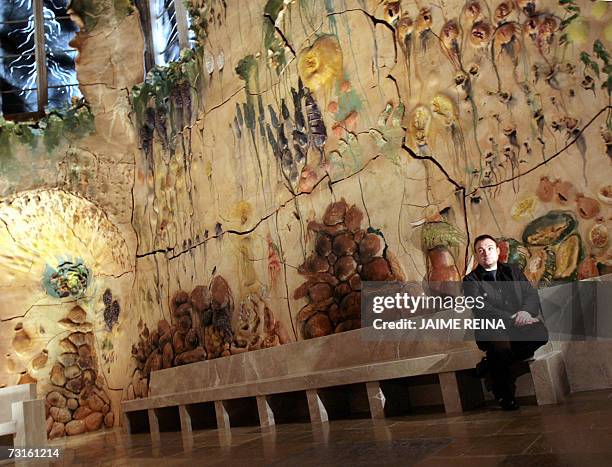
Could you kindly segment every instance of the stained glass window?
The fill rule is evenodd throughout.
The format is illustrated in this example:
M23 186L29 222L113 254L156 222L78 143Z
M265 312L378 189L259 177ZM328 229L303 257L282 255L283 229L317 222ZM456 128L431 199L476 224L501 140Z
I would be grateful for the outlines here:
M70 0L1 0L0 5L0 88L1 110L6 118L35 115L41 115L45 109L52 110L69 106L74 98L82 97L76 76L75 61L77 51L68 45L79 29L66 13Z
M151 39L155 65L164 66L170 62L178 60L181 50L187 48L192 48L195 43L195 35L190 28L190 19L182 0L149 0L149 5L151 25Z

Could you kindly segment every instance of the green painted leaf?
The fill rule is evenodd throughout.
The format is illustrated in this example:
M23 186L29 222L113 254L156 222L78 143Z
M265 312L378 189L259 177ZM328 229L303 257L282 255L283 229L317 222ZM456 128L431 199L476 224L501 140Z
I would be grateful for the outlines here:
M573 21L580 16L578 15L580 14L574 14L569 17L565 19L561 22L561 29L563 29L566 27Z
M590 65L591 61L590 55L586 52L584 52L584 51L580 53L580 59L587 67Z
M601 59L606 65L609 64L609 58L610 60L609 54L599 39L598 39L594 42L593 47L593 51L599 59Z

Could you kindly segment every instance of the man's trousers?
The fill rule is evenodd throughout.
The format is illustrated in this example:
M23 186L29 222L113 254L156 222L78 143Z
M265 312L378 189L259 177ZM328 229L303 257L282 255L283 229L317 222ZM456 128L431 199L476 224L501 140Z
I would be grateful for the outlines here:
M480 349L486 352L487 366L492 385L492 391L496 399L514 399L516 377L513 373L513 368L517 362L530 358L538 348L548 343L548 332L543 323L539 322L534 324L517 327L511 325L505 330L496 330L494 340L481 340L487 333L483 333L478 336L477 344Z

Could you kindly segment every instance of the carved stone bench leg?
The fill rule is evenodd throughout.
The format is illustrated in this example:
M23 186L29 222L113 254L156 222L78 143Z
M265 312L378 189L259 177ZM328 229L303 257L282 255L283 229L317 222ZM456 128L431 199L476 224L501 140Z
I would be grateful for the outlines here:
M187 434L192 432L192 425L191 416L189 412L188 407L184 405L178 405L182 433Z
M439 373L439 381L446 413L461 413L463 410L459 388L457 380L457 376L455 372L446 372L442 373Z
M153 440L159 440L160 438L159 422L157 414L154 408L150 408L152 409L148 409L148 416L150 433Z
M328 422L328 416L327 411L316 390L312 389L310 390L306 390L306 393L310 417L312 423L321 422Z
M319 423L312 425L312 433L315 443L322 444L329 444L330 423Z
M536 397L538 405L557 404L562 402L565 397L570 391L565 365L561 351L555 351L536 359L529 364L531 375L533 380Z
M183 447L186 452L191 452L193 448L192 424L191 415L188 406L184 405L178 405L181 428L181 435Z
M217 425L217 429L230 429L230 422L229 415L226 408L224 401L214 401Z
M384 409L386 400L383 392L378 381L368 382L367 381L366 386L367 393L371 416L371 418L376 419L381 419L385 418L385 414Z
M260 424L260 426L265 427L274 426L275 424L274 414L265 395L256 396L257 407Z
M15 402L13 402L11 407L12 415L12 419L16 421L16 431L14 437L14 446L19 447L30 447L28 446L41 447L46 446L47 437L45 429L45 403L43 399L37 399Z
M122 429L124 433L130 435L132 430L131 429L131 425L129 416L129 412L122 412Z

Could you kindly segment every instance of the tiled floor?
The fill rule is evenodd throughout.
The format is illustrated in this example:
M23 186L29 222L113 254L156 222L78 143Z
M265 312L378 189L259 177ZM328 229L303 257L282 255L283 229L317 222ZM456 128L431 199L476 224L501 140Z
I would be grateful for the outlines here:
M199 466L255 466L262 465L285 466L357 466L372 465L467 466L471 467L495 465L514 466L612 466L612 391L594 391L572 395L564 405L544 407L527 406L516 412L503 412L492 407L456 416L437 414L385 419L381 421L365 420L348 420L316 425L306 424L278 425L274 428L265 430L257 427L237 428L227 432L212 430L195 432L184 439L180 433L162 433L160 442L153 442L147 434L127 436L116 430L53 441L53 445L65 448L63 460L52 465L164 466L182 465Z

